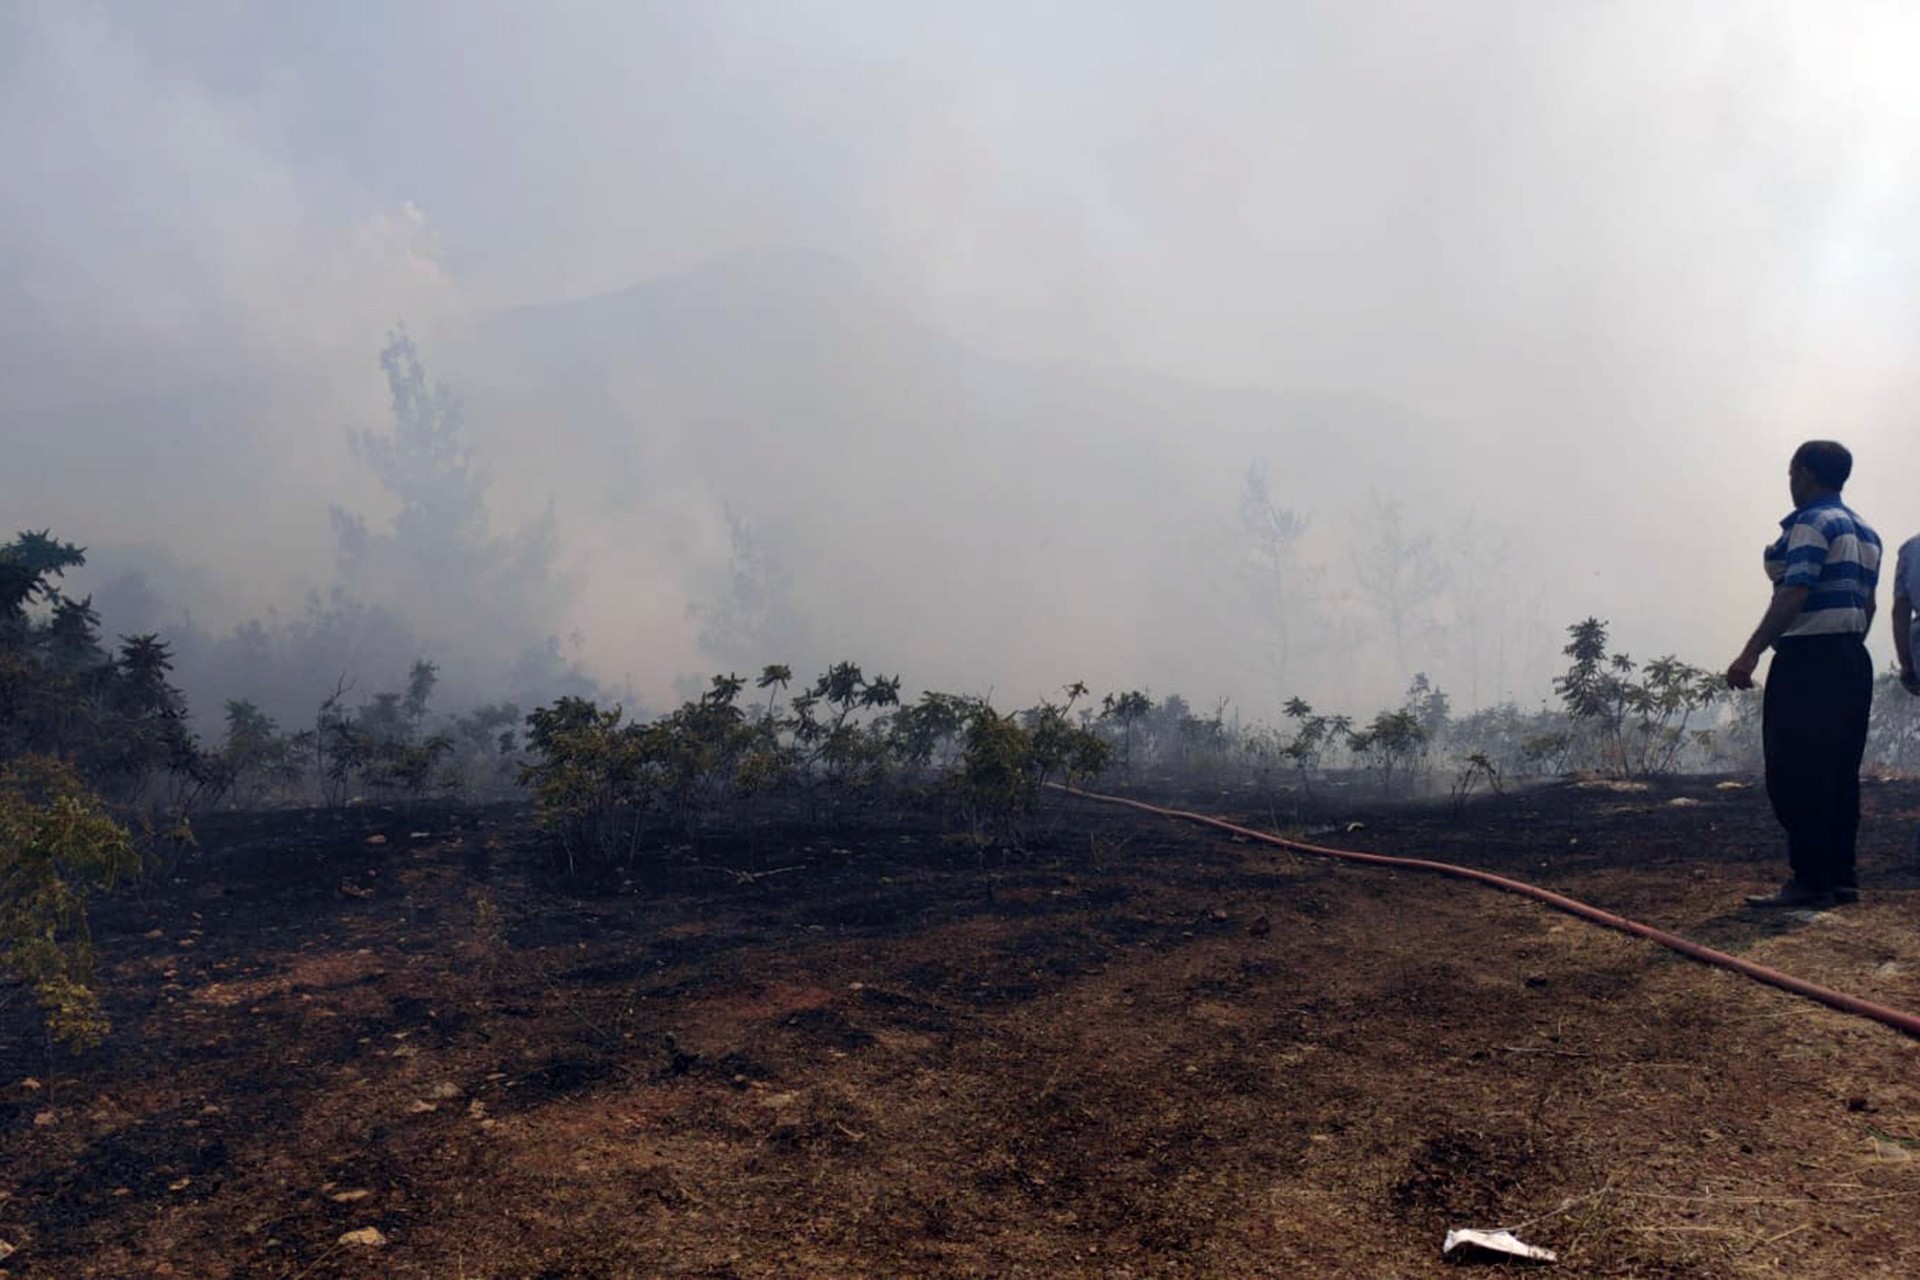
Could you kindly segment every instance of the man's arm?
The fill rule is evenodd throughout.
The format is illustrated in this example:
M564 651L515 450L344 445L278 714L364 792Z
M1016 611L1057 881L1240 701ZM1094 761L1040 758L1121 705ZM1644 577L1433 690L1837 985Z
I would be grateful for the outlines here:
M1899 667L1901 684L1909 693L1920 694L1920 676L1916 675L1913 651L1914 627L1913 586L1915 579L1913 559L1920 550L1920 538L1909 538L1898 549L1893 580L1892 624L1896 658Z
M1811 589L1807 585L1777 587L1759 624L1746 646L1726 671L1728 686L1735 689L1747 689L1753 686L1752 676L1762 653L1776 641L1800 616Z
M1914 614L1912 603L1903 590L1896 588L1891 611L1891 623L1901 683L1911 693L1920 694L1920 674L1916 673L1912 652L1912 626Z

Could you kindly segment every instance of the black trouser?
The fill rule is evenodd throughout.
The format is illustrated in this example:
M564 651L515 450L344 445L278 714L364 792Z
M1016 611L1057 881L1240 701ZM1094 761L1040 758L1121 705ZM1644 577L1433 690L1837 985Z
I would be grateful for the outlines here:
M1873 685L1872 662L1859 634L1783 638L1776 645L1763 693L1763 733L1767 790L1775 815L1786 830L1793 878L1807 889L1821 892L1856 885L1855 852L1860 812L1859 772L1865 747Z

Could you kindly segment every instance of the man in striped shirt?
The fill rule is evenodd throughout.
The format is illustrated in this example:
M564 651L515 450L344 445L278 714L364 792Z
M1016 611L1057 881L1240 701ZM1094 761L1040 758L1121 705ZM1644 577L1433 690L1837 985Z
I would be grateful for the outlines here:
M1774 894L1749 896L1748 905L1763 907L1823 907L1856 900L1855 849L1860 810L1859 769L1864 752L1874 673L1863 641L1873 619L1882 547L1878 534L1840 500L1853 463L1849 451L1834 441L1810 441L1794 452L1788 473L1794 511L1781 521L1782 535L1765 550L1765 566L1775 591L1757 630L1726 673L1731 688L1749 689L1761 653L1771 646L1774 653L1763 695L1763 739L1767 790L1775 815L1786 831L1792 877Z

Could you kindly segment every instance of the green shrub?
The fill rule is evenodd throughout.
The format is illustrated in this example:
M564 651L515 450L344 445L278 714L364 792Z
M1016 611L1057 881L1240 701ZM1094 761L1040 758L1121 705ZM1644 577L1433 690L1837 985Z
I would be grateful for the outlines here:
M557 841L571 872L583 861L600 864L632 860L638 850L649 808L661 789L664 733L658 726L622 722L624 712L618 707L604 711L585 698L567 697L528 716L529 743L538 758L522 770L521 782L532 790L541 825Z
M86 913L89 896L137 872L139 859L131 837L67 764L45 756L26 756L0 767L0 968L27 985L38 998L49 1034L77 1052L99 1042L108 1028L93 983L91 948Z
M1586 746L1595 763L1604 773L1623 779L1663 774L1672 771L1681 752L1690 744L1705 745L1687 731L1693 717L1713 707L1728 693L1720 674L1684 663L1668 654L1639 667L1627 654L1609 654L1607 623L1591 617L1568 627L1570 639L1562 653L1573 660L1567 671L1555 679L1554 687L1577 730L1575 746Z
M1424 755L1430 736L1415 713L1402 709L1395 711L1380 711L1365 728L1349 731L1348 748L1379 772L1383 793L1390 793L1395 772L1412 773Z
M1055 780L1069 785L1098 776L1111 763L1112 745L1087 728L1075 726L1070 713L1085 687L1074 685L1064 705L1047 703L1020 713L1000 714L983 700L971 704L965 720L962 755L953 779L975 843L1021 844L1026 834L1025 820L1034 810L1041 787Z

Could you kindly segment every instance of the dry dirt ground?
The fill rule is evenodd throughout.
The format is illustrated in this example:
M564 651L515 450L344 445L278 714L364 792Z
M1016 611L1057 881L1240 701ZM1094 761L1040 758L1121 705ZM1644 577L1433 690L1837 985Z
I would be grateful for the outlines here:
M95 931L115 1029L108 1045L79 1059L46 1048L18 992L0 1010L0 1239L14 1247L0 1274L18 1277L482 1278L980 1276L1414 1277L1452 1273L1439 1252L1449 1226L1506 1227L1561 1254L1554 1274L1600 1277L1920 1276L1920 1045L1897 1034L1481 886L1292 855L1087 801L1056 800L1028 852L983 854L917 819L762 833L756 852L709 845L634 884L562 884L540 874L520 809L265 814L205 823L202 849L164 878L98 907ZM1688 778L1633 792L1568 782L1476 803L1381 806L1357 786L1323 796L1319 841L1489 866L1854 993L1920 1011L1920 878L1909 851L1920 784L1869 785L1861 905L1818 915L1762 917L1735 904L1780 876L1777 842L1760 791ZM1188 806L1266 822L1248 794L1184 794Z

